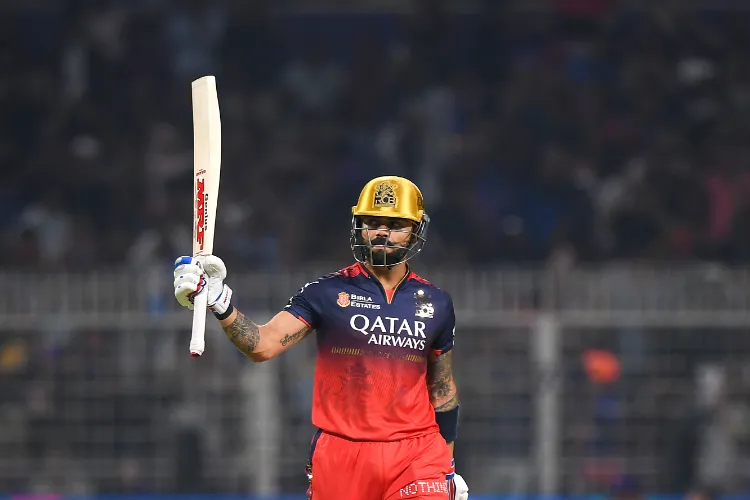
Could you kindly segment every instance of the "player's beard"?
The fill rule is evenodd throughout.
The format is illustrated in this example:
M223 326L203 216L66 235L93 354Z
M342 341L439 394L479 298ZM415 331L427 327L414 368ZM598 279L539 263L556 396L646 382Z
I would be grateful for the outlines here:
M403 260L408 250L407 248L394 244L384 237L378 237L370 240L370 250L372 262L373 265L384 266L389 266L397 264ZM386 247L380 246L378 245L386 245Z

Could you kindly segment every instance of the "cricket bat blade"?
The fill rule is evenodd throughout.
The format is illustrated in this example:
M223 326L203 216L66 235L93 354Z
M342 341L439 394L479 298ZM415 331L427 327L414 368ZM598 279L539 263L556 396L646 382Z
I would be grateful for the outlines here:
M213 250L216 213L219 190L221 159L221 123L215 76L204 76L192 82L192 99L194 143L193 240L193 257L211 255ZM205 331L207 308L207 289L195 296L190 351L191 356L198 357L202 355L205 349Z

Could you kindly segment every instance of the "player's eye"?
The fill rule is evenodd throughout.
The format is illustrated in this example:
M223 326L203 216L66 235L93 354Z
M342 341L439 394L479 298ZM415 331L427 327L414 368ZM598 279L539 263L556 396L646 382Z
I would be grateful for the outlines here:
M409 228L411 225L410 221L405 220L401 219L394 219L389 227L392 229L400 229L398 230Z
M364 218L362 222L364 227L368 229L376 229L384 226L388 228L388 222L386 219L382 219L370 217L371 218Z
M376 229L381 227L385 227L394 230L399 230L410 227L410 221L402 219L369 217L367 218L363 218L363 226L368 229Z

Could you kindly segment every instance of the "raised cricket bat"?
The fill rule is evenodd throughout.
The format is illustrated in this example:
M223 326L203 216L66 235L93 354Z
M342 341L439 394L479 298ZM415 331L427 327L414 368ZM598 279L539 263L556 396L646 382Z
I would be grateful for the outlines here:
M192 99L194 142L193 241L192 256L210 255L213 251L215 224L220 179L221 157L221 124L215 76L204 76L192 82ZM194 357L202 356L205 348L205 328L207 308L207 293L200 293L195 297L191 339L190 344L190 355Z

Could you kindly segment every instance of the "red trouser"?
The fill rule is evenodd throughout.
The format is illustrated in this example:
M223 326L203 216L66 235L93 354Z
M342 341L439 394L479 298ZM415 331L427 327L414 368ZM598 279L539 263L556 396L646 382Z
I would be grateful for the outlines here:
M311 447L311 466L308 471L312 477L308 494L314 500L391 500L403 498L407 499L448 499L446 475L450 470L452 458L444 438L438 433L390 442L360 442L348 440L319 431L313 439Z

